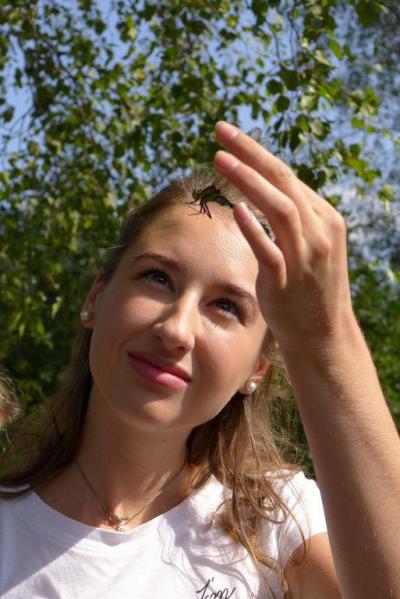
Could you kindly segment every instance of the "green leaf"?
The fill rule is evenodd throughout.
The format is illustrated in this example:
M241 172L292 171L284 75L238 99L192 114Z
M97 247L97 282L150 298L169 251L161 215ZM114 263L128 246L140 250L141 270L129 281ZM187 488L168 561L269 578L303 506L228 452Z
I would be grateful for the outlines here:
M282 82L279 81L275 79L273 79L268 82L267 87L267 91L272 94L276 94L281 93L283 89Z
M252 0L251 5L251 9L258 18L263 19L268 10L269 6L269 4L268 0Z
M14 111L15 111L14 107L10 106L8 106L1 114L1 116L5 123L6 122L10 122L12 119L14 115Z
M59 311L63 302L63 298L61 296L57 296L51 307L51 318L52 316L53 320Z
M328 42L328 46L332 52L338 59L342 59L344 55L344 52L337 40L332 38Z
M29 141L27 147L28 147L28 151L31 155L36 156L38 156L40 152L39 144L35 141L31 140L33 141Z
M297 128L298 127L293 127L290 131L289 142L289 146L291 150L291 151L295 151L300 144L302 140L302 134L301 129Z
M318 105L318 98L316 94L308 94L306 93L301 96L300 101L300 109L308 113L309 113L317 109Z
M290 99L284 95L280 95L275 103L276 109L280 112L284 112L289 108L290 104Z
M42 320L38 320L36 324L36 330L40 337L44 336L45 332L45 328L44 324Z
M310 128L310 124L309 120L304 114L300 114L296 121L296 124L298 128L302 131L306 133L309 132Z
M322 139L325 137L326 133L326 124L322 122L322 120L318 118L317 119L313 119L309 124L311 132L317 137L317 138Z
M296 72L297 71L286 69L281 69L281 70L280 74L288 90L292 91L298 88L298 76Z
M379 193L379 197L382 201L387 202L392 202L396 199L396 194L395 190L392 185L388 184L384 184L380 190Z
M95 22L95 30L98 35L102 34L105 31L106 27L105 23L102 20L98 19Z
M353 128L358 129L363 129L365 126L365 121L357 117L352 117L351 122Z
M317 49L314 54L315 58L317 61L319 63L325 66L332 67L332 65L331 63L322 51L323 50Z
M377 8L377 3L373 1L359 0L356 6L357 13L359 17L361 24L366 27L370 27L372 25L378 20L379 16L379 12Z

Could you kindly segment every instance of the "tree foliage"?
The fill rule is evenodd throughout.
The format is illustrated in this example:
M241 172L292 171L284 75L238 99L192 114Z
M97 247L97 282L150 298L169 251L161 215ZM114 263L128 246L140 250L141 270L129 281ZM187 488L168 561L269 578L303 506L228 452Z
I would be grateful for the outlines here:
M213 135L213 123L222 118L239 124L250 119L263 127L268 146L288 160L307 183L328 193L346 176L366 190L379 176L379 168L369 162L361 147L335 127L339 111L346 111L353 131L363 131L366 136L388 134L379 126L379 85L352 85L347 70L357 57L342 35L338 0L233 0L104 1L84 0L4 0L0 7L0 113L2 156L0 175L0 304L1 326L0 359L16 380L22 402L28 409L52 391L68 359L72 332L76 325L86 283L96 266L100 252L113 242L118 219L134 204L143 201L172 175L198 164L210 162L216 147ZM377 278L364 278L356 303L376 350L390 398L395 402L400 379L381 357L379 340L374 323L379 322L379 310L388 310L387 295ZM347 3L359 31L368 31L387 10L384 2L351 0ZM392 299L393 311L381 325L389 337L384 352L396 350L389 328L398 313L398 300ZM340 195L331 193L331 201L340 204Z
M400 74L398 68L400 52L400 6L397 0L385 0L382 4L382 10L377 9L372 2L359 2L356 8L361 22L366 26L360 27L358 21L352 18L352 11L347 2L341 1L338 10L342 25L341 36L350 49L350 62L343 74L347 87L354 86L373 88L378 94L380 99L379 117L385 128L385 135L370 135L362 129L357 137L358 144L369 150L380 165L386 185L391 184L399 190L398 163L398 151L393 151L393 146L399 148L400 117L400 107L398 101L400 90ZM386 187L383 193L392 199L390 190ZM349 118L344 113L343 118Z

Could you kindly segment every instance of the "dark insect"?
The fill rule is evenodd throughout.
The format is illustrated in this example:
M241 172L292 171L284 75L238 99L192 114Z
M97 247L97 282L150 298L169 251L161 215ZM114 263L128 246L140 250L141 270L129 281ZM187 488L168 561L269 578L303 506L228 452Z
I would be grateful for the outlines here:
M192 195L193 195L194 200L189 204L193 204L199 201L200 207L200 213L206 213L209 218L212 218L207 202L214 201L221 205L229 206L230 208L234 208L234 204L221 194L220 190L213 184L212 184L202 190L194 190Z
M210 219L212 216L207 203L210 202L215 202L223 206L227 206L233 209L234 205L231 201L221 194L221 190L216 187L215 183L214 183L201 190L194 190L192 194L194 199L188 204L194 204L198 202L200 207L200 213L205 213ZM259 143L262 143L262 130L258 127L254 127L246 134ZM265 224L260 223L269 237L271 237L271 232Z
M220 192L220 191L216 186L212 184L202 190L197 190L193 191L193 201L189 202L189 204L193 204L199 201L200 209L200 213L205 213L210 219L212 216L207 203L213 201L221 205L229 207L233 209L234 208L234 204L224 196ZM264 223L260 222L260 223L267 235L271 238L271 231Z

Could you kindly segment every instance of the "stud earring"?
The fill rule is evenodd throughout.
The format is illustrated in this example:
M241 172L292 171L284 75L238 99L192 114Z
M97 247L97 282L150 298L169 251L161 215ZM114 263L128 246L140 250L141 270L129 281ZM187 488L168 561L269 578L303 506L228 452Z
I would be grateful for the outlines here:
M87 322L89 320L90 316L90 314L88 310L87 309L83 309L80 314L80 319L81 317L82 322Z
M253 381L247 381L244 387L245 394L251 395L250 394L254 393L257 388L258 384Z

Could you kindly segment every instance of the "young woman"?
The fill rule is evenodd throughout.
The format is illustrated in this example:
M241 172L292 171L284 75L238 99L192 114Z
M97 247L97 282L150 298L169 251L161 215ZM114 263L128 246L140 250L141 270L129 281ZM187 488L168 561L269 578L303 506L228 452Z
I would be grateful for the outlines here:
M218 176L201 175L173 182L142 207L129 214L116 246L110 250L83 304L74 356L61 389L51 401L31 452L24 433L16 436L3 466L0 512L0 595L4 598L202 598L286 597L311 599L400 598L399 538L400 448L396 431L382 395L372 361L352 310L346 260L346 233L343 219L331 206L295 177L289 168L232 125L221 121L216 128L217 138L230 152L217 152L214 163ZM313 455L322 501L316 484L279 457L268 414L274 390L272 374L284 359Z

